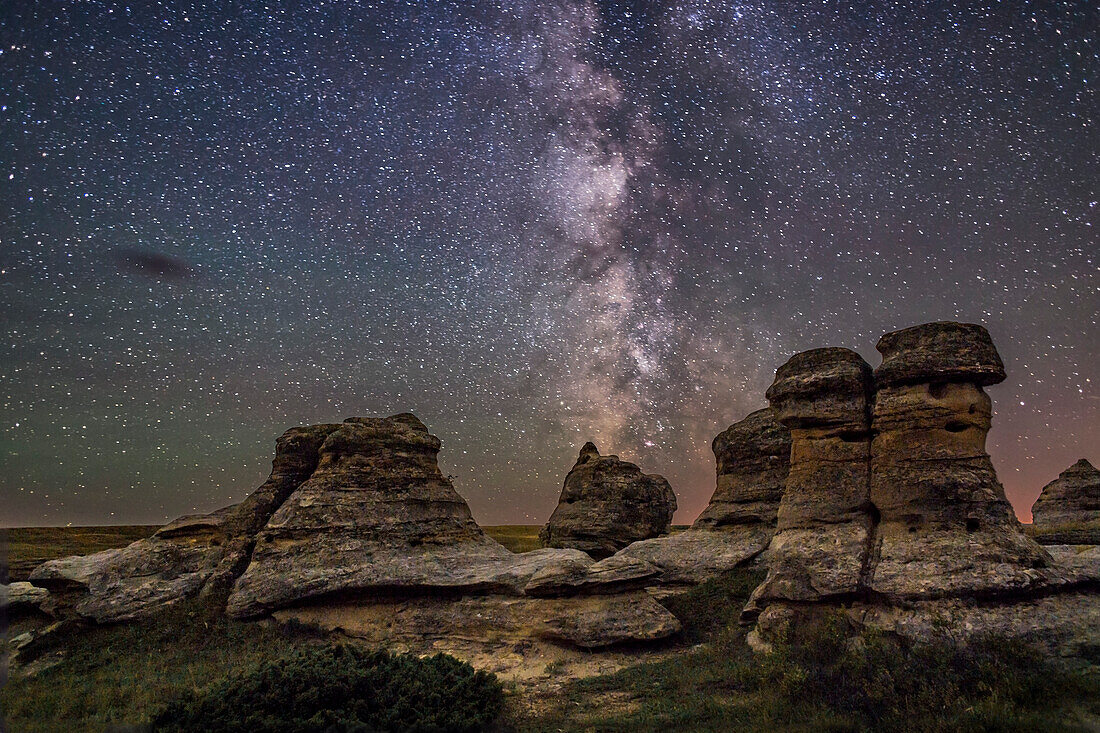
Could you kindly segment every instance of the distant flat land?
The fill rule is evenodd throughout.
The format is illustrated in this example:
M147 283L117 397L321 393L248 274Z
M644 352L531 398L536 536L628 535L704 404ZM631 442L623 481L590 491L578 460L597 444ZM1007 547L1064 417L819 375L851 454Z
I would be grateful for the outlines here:
M14 528L0 530L0 537L6 537L7 551L7 573L10 577L10 582L25 580L33 568L45 561L72 555L84 555L107 549L125 546L132 542L149 536L158 529L160 525L123 525L118 526L68 527Z
M118 526L15 528L0 531L0 536L7 536L8 577L0 582L24 581L36 566L48 560L74 555L84 555L112 548L121 547L153 534L161 525L123 525ZM542 548L538 535L543 525L496 525L482 527L487 534L513 552L521 553ZM683 530L683 526L673 526L673 532Z
M66 527L16 528L0 530L0 535L6 535L8 560L8 582L26 580L30 572L42 562L72 555L84 555L112 548L122 547L153 534L161 525L127 525L122 526ZM513 552L525 552L542 547L537 537L542 525L499 525L483 527L487 534Z

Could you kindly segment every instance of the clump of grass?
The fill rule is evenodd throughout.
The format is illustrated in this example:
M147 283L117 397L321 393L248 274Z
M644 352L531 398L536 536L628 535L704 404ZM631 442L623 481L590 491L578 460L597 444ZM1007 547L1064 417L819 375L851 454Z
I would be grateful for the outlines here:
M503 691L494 675L474 670L470 665L444 654L422 659L410 654L394 655L381 651L365 651L353 646L339 645L299 651L292 655L260 664L242 674L232 675L202 691L189 693L168 704L154 719L153 728L158 731L212 731L263 733L327 730L338 731L408 731L466 733L482 730L498 717L503 705Z
M61 662L27 679L14 674L0 692L0 705L11 731L105 730L146 724L165 701L183 691L202 688L223 677L228 669L239 669L266 659L277 658L292 650L320 644L319 638L286 631L276 624L232 621L219 614L215 604L197 600L165 610L154 619L111 626L69 629L44 639L38 650L43 656L61 654Z

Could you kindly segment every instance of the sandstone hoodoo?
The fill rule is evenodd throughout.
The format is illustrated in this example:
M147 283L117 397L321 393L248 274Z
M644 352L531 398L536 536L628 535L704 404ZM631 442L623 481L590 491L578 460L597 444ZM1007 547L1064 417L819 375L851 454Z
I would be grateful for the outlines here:
M1003 381L1006 372L988 333L981 325L939 322L912 327L882 336L877 346L884 360L875 373L876 387L871 469L871 499L880 514L877 560L871 587L877 593L915 597L1000 593L1044 584L1046 575L1038 570L1052 564L1049 556L1023 534L984 447L991 420L991 401L982 387Z
M716 462L716 487L710 503L688 530L667 536L636 542L622 550L613 557L642 561L661 570L656 580L665 585L691 584L701 582L722 572L758 560L775 532L776 515L789 470L791 441L790 431L776 420L774 409L764 408L731 425L712 441Z
M1061 473L1056 479L1043 488L1032 508L1034 535L1040 543L1048 545L1069 544L1100 544L1100 471L1085 459L1081 459Z
M857 353L848 349L826 348L799 353L779 368L767 395L778 420L791 431L791 463L778 513L776 533L770 544L769 576L754 594L746 611L747 619L771 601L812 601L857 593L869 559L874 518L869 500L870 418L871 369Z
M636 541L655 537L668 531L677 505L675 495L667 481L662 476L645 474L635 464L620 460L617 456L601 456L595 445L589 442L582 447L576 463L566 478L558 505L540 535L544 545L550 547L579 549L595 557L606 557Z
M782 496L790 466L791 438L789 429L779 422L772 407L755 411L714 438L712 448L716 461L716 488L708 505L695 521L692 528L717 530L737 525L762 525L774 528L779 504Z
M975 324L931 323L885 335L877 346L884 359L871 384L867 367L855 353L842 349L817 350L797 355L780 368L768 396L780 419L792 432L791 470L779 509L777 531L769 549L769 575L750 600L743 617L758 620L749 641L757 647L777 637L784 628L827 611L846 614L854 627L873 626L912 638L997 632L1025 637L1071 656L1089 652L1100 639L1100 618L1095 611L1096 555L1060 552L1056 560L1023 533L1009 506L985 449L992 404L982 387L1004 380L1004 368L986 330Z
M600 564L578 549L544 549L516 555L485 535L435 460L441 444L413 414L402 414L384 418L350 418L343 423L292 428L278 439L271 477L240 504L207 515L184 516L128 547L46 562L31 574L37 604L60 616L111 622L141 617L198 594L228 595L227 613L236 617L255 617L288 607L333 607L358 618L373 618L396 599L422 598L430 615L453 620L436 631L446 633L462 626L447 609L460 597L482 599L475 604L508 621L512 635L533 634L585 647L662 638L680 628L674 616L637 590L660 571L643 561L624 558Z
M282 504L257 535L250 564L234 586L227 610L234 616L255 616L276 608L330 594L347 594L428 588L485 589L521 586L537 566L527 566L547 553L536 554L525 563L514 562L514 555L485 535L474 520L467 505L439 469L436 458L441 444L413 414L403 414L385 418L351 418L327 434L317 451L316 469Z

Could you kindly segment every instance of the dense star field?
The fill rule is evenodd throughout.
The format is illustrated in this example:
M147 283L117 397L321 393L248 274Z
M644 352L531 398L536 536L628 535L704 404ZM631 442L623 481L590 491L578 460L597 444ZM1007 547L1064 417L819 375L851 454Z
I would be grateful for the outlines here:
M776 367L797 351L828 345L853 347L876 366L875 340L885 331L936 319L986 324L1005 360L1009 381L989 389L996 410L989 448L1009 496L1023 517L1040 487L1080 457L1100 459L1098 216L1098 8L1089 2L1021 4L501 2L481 3L62 3L16 0L0 10L0 200L0 421L2 525L154 522L239 501L267 475L276 435L293 425L413 410L442 440L441 466L484 523L540 523L549 516L566 473L585 439L667 477L679 496L678 522L691 521L715 486L710 441L722 428L760 406Z

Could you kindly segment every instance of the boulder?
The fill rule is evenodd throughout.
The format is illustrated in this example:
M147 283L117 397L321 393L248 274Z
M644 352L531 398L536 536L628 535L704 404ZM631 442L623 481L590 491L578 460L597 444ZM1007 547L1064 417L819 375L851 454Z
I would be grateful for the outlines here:
M623 461L616 456L602 456L590 441L584 445L574 466L566 478L558 505L540 534L543 544L550 547L579 549L595 557L606 557L636 541L655 537L668 531L676 505L676 498L668 482L660 475L645 475L635 464Z
M797 354L777 370L775 381L766 393L779 422L791 430L790 469L778 511L776 532L768 548L770 566L766 580L756 590L744 612L746 620L752 619L763 608L775 601L810 602L856 594L869 561L874 514L869 501L870 438L869 397L871 389L871 369L854 350L827 347Z
M991 417L991 401L982 387L1005 379L1001 360L986 330L977 324L931 323L884 335L877 345L884 361L875 373L874 438L871 447L871 500L879 513L877 549L870 588L875 593L910 599L1012 593L1039 587L1052 580L1051 557L1023 533L984 448Z
M87 556L77 556L46 562L31 573L30 580L34 585L48 589L57 601L59 610L66 616L71 613L100 622L114 622L140 617L199 594L223 558L226 538L221 526L228 510L201 517L184 517L174 521L149 538L137 541L124 548L107 550Z
M1100 544L1100 472L1087 459L1080 459L1043 488L1032 508L1033 522L1031 533L1041 544Z
M14 582L9 585L0 584L0 614L11 616L27 613L40 612L51 616L54 611L54 604L49 592L45 589L35 586L28 582Z
M642 562L657 569L660 573L652 579L653 584L670 585L692 585L700 583L725 571L757 561L768 546L774 532L774 527L764 524L731 525L722 531L693 528L667 536L636 542L619 551L613 558Z

